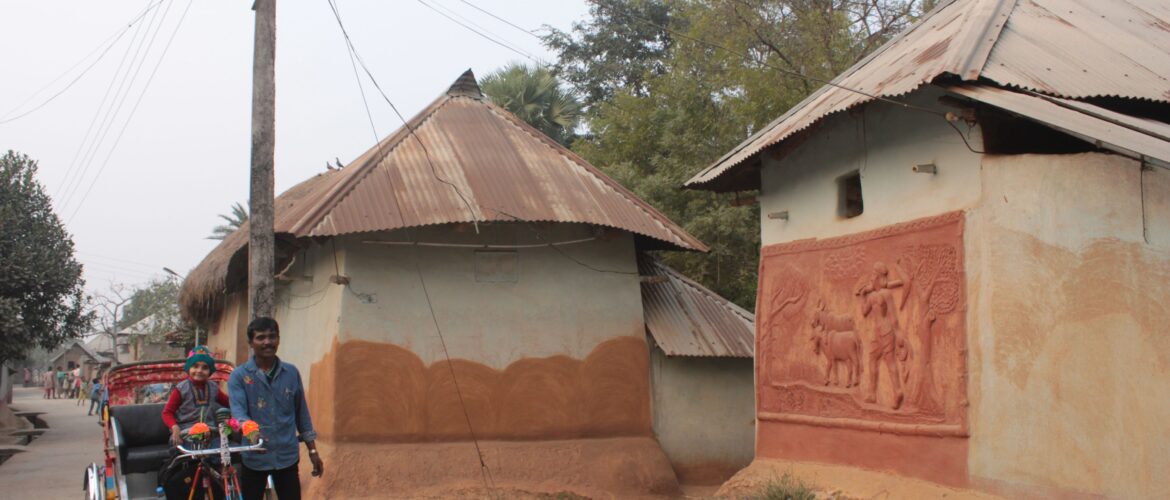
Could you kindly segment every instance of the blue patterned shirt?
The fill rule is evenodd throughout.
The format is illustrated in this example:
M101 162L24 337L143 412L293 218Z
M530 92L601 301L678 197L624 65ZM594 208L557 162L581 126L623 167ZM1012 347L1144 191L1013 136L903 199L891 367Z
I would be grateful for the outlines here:
M278 360L271 382L252 357L232 373L228 382L231 413L241 424L246 420L253 420L259 424L267 453L245 452L242 458L244 465L253 470L275 470L290 467L299 461L299 441L315 442L316 436L308 409L301 377L295 366Z

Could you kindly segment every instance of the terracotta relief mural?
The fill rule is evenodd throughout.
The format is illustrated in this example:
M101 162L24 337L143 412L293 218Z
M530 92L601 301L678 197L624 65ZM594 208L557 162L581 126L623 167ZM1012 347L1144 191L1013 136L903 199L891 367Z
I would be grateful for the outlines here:
M758 304L757 371L760 419L911 434L966 436L966 355L963 241L963 214L956 212L853 235L821 240L804 240L766 247L762 250Z

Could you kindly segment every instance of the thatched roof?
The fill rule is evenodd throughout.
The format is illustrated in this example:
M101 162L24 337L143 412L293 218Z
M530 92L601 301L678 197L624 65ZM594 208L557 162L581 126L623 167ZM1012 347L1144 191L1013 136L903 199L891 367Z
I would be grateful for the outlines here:
M246 221L240 228L226 237L188 274L181 287L179 301L183 317L203 323L215 317L223 308L228 294L243 289L246 284L248 259L247 248L249 241L249 225ZM341 179L341 171L329 171L317 175L291 188L276 198L274 227L278 234L278 239L294 237L285 230L297 217L305 211L309 195L321 189L327 189Z

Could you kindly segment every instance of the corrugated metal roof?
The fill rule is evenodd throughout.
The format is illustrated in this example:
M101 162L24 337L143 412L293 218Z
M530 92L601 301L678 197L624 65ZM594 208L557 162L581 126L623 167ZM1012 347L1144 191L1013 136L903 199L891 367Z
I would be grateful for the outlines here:
M483 97L469 69L446 92L408 122L410 127L402 127L342 169L322 173L296 185L275 199L274 232L298 238L393 230L435 224L494 221L563 222L606 226L632 232L644 246L682 250L708 251L706 246L653 207L578 156ZM247 223L226 238L187 276L179 296L185 315L203 317L218 309L229 271L249 241Z
M730 302L658 261L644 254L640 254L638 264L643 280L641 286L645 319L647 328L657 344L669 356L738 357L749 358L753 356L754 338L754 315Z
M1002 85L1031 89L1057 96L1075 98L1112 96L1170 102L1170 4L1153 0L958 0L942 3L920 21L775 120L686 182L688 188L726 190L743 186L720 186L728 174L764 149L774 145L811 126L824 117L879 98L891 98L903 95L943 75L953 75L969 81L984 78Z
M1030 95L1005 89L979 85L956 85L947 88L952 92L1035 120L1061 131L1108 149L1130 157L1157 162L1164 168L1170 168L1170 125L1156 121L1132 117L1078 101L1036 94Z
M542 221L588 223L626 230L664 243L675 249L706 251L706 246L638 197L576 155L481 96L470 71L410 123L417 139L401 129L344 169L337 183L309 195L308 205L292 225L275 229L298 236L327 236L447 223L495 221Z

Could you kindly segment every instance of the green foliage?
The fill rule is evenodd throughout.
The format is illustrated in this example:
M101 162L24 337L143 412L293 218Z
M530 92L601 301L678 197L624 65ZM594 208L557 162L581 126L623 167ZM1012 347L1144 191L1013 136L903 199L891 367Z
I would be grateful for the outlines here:
M660 256L665 262L741 306L754 309L759 244L759 209L730 206L737 195L681 190L680 185L905 27L922 6L913 0L875 0L867 3L844 0L725 0L633 1L599 0L593 3L591 20L574 25L573 33L552 32L544 42L559 53L558 74L574 84L585 97L588 110L584 121L590 133L575 142L572 149L638 194L712 248L709 255L670 252Z
M0 158L0 359L21 359L25 352L36 347L52 349L68 339L79 337L89 326L91 316L85 312L83 292L82 266L74 257L73 242L53 210L49 198L35 177L38 163L25 155L10 151Z
M119 328L126 328L145 319L150 318L140 326L152 342L172 341L188 346L193 340L194 327L182 320L178 301L180 282L172 277L163 279L156 279L132 292L119 320Z
M544 43L559 55L557 73L579 91L588 106L611 99L619 90L638 96L645 96L647 79L667 73L667 57L672 45L672 37L666 28L673 23L667 3L655 0L594 0L590 9L591 19L584 23L574 23L573 35L553 29L544 39ZM628 22L626 15L618 13L617 8L627 13L632 13L651 22Z
M572 141L581 116L581 105L573 95L562 90L556 77L548 69L528 67L522 64L513 63L483 78L481 82L481 89L494 103L504 108L541 132L563 145L568 146Z
M238 202L232 205L230 215L221 214L217 215L227 223L213 227L212 235L207 237L207 239L218 240L222 240L241 227L248 220L249 216L248 209L242 203Z
M812 487L801 480L787 473L785 473L781 478L768 481L763 487L758 495L754 496L753 499L764 500L816 500L816 492Z

